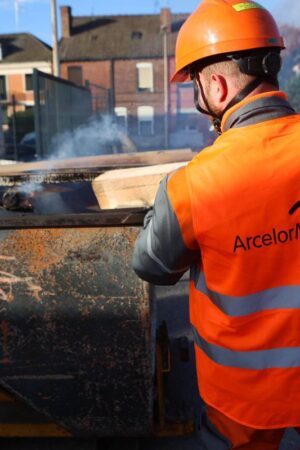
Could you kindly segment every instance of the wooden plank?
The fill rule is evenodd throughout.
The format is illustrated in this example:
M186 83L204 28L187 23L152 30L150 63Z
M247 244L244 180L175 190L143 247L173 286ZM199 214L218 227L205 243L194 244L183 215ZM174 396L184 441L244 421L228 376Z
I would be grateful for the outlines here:
M150 207L154 202L155 197L160 181L168 174L180 168L185 166L188 162L181 162L127 169L114 170L106 172L95 178L92 183L93 189L101 209L110 209L140 207Z
M191 149L180 149L176 150L165 150L141 152L122 154L115 154L95 156L81 157L63 160L49 160L27 163L19 163L0 166L0 175L15 174L27 172L55 171L62 169L81 169L109 167L148 166L146 165L162 164L181 161L190 161L195 155Z

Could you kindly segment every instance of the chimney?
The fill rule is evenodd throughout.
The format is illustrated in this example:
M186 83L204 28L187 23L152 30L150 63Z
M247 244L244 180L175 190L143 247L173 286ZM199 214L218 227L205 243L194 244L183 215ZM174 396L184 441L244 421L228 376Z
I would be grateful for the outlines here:
M171 16L171 12L170 8L161 8L160 13L160 19L161 29L167 32L170 32L171 30L171 24L172 20Z
M67 38L71 37L72 33L72 12L71 7L67 6L62 6L60 7L61 19L61 30L62 36L63 38Z

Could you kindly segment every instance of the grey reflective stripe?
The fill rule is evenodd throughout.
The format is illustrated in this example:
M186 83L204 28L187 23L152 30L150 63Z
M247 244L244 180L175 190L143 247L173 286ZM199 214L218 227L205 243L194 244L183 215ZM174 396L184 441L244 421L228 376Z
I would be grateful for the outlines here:
M207 286L203 272L198 271L194 271L191 275L197 290L205 294L221 311L229 316L234 317L243 316L266 310L275 309L300 309L300 286L298 285L278 287L260 291L254 294L250 294L246 296L229 296L218 293L209 289Z
M300 347L282 348L278 348L269 350L249 351L233 351L217 345L209 343L202 337L201 337L194 326L192 328L195 344L214 362L223 366L246 369L250 369L259 370L277 368L291 368L300 367Z
M173 284L177 282L185 272L195 261L200 259L200 252L187 248L181 234L181 229L176 215L167 193L167 178L165 178L159 186L152 212L148 213L145 219L144 227L141 231L137 239L134 249L132 261L132 266L139 277L154 284Z
M170 274L175 273L181 273L184 271L188 270L190 267L190 265L187 266L176 270L174 268L173 270L168 268L154 253L152 247L152 242L153 226L151 221L149 224L149 231L147 237L147 250L149 255L165 272Z
M276 96L262 98L249 103L233 112L227 120L224 127L224 131L227 131L228 129L252 125L262 122L278 118L296 114L295 110L292 107L287 100L275 95Z

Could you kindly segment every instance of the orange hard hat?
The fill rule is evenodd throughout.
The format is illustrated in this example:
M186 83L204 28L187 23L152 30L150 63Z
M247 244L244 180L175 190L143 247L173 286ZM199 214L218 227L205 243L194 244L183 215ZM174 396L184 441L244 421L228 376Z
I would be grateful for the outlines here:
M182 82L187 81L190 77L188 71L186 70L189 65L199 60L213 56L262 48L285 48L283 40L275 21L272 16L267 10L257 3L253 1L248 1L244 2L237 0L203 0L196 10L192 13L180 29L177 40L176 47L176 70L171 80L173 82Z

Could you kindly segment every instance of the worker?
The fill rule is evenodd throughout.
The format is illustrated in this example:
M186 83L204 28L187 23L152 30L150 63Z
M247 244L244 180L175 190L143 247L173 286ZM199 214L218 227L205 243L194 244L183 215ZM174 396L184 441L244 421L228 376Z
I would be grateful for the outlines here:
M133 257L133 268L141 278L157 285L175 284L190 268L190 319L194 340L197 375L200 394L206 406L200 429L200 448L213 450L232 449L268 450L277 449L286 427L300 427L300 152L300 119L278 86L278 75L281 65L281 51L285 45L272 15L256 2L233 0L203 0L182 26L176 43L176 69L172 82L193 81L196 108L210 118L218 134L214 143L196 155L187 165L165 178L160 184L153 208L146 216L144 226L136 242Z

